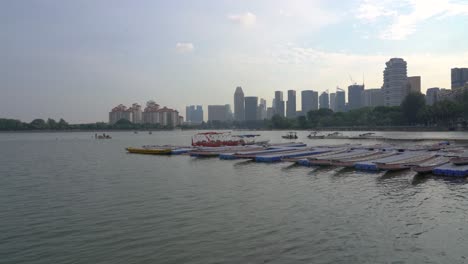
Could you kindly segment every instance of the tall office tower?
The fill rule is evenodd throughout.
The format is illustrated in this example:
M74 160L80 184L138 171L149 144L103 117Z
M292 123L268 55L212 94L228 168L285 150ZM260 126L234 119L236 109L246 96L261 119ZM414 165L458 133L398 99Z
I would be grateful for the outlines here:
M452 89L462 87L468 82L468 68L452 68L451 71L451 87Z
M204 120L204 114L203 109L201 105L197 105L195 111L194 115L192 117L192 122L197 123L202 123Z
M263 120L267 118L267 111L266 100L264 99L260 99L258 107L257 115L257 119L259 120Z
M362 99L363 107L371 107L382 106L384 105L383 98L383 94L381 89L380 88L376 88L374 89L367 89L363 91L362 95Z
M408 93L407 84L407 62L400 58L393 58L386 62L386 67L383 73L384 79L383 87L382 88L384 96L384 106L399 106L402 102Z
M408 84L409 92L414 93L421 93L421 77L419 76L410 76L412 77L408 77Z
M287 94L288 94L287 108L286 109L287 115L285 115L289 118L295 118L296 116L296 91L294 90L288 90Z
M191 122L192 118L192 112L193 114L195 110L195 106L193 105L189 106L186 106L186 112L185 121L189 123Z
M441 88L435 87L433 88L428 88L426 92L426 104L431 106L435 104L438 100L440 89Z
M267 110L267 117L266 117L269 121L274 115L274 108L272 107L268 107Z
M348 104L349 110L356 109L363 107L362 98L362 94L364 90L364 85L359 85L356 84L348 86Z
M224 105L208 105L208 121L227 121L231 120L232 115L230 106L231 105L228 104Z
M335 98L335 111L338 112L343 112L347 110L346 107L346 101L345 103L346 94L344 90L340 88L337 88Z
M258 97L250 96L249 97L245 97L245 119L246 121L250 121L257 120L258 101Z
M275 91L275 106L274 104L275 114L276 114L282 117L284 117L285 116L283 96L283 92L281 91Z
M332 111L336 111L336 93L330 93L330 108Z
M240 86L236 88L234 95L234 119L238 121L242 121L245 120L245 107L244 102L245 104L244 98L244 94L242 89Z
M319 109L318 108L318 92L316 92L312 90L305 90L301 92L301 106L302 114L305 115L310 111Z
M319 105L320 109L328 109L329 107L329 96L327 92L322 92L322 93L319 97Z

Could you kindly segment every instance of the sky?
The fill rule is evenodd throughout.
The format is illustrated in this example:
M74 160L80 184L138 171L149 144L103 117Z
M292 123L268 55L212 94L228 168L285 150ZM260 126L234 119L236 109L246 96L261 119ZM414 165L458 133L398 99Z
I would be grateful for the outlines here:
M384 63L393 57L402 57L408 62L408 76L421 76L423 93L429 87L450 88L450 69L454 67L468 67L468 35L465 30L468 23L468 0L327 0L214 0L210 1L106 0L1 0L0 5L0 118L15 118L28 122L36 118L63 118L71 123L107 121L109 111L118 104L130 105L135 102L143 105L150 99L161 105L176 109L184 116L186 105L202 104L206 113L208 104L233 104L233 94L237 86L242 86L245 95L263 97L270 104L276 90L297 90L300 109L300 90L333 91L338 87L345 88L354 82L365 83L366 89L382 87Z

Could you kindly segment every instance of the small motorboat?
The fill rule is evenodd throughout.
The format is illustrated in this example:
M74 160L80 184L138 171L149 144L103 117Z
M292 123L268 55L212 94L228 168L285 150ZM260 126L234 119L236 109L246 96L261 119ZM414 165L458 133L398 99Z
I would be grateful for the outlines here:
M310 139L321 139L325 138L325 135L320 135L318 131L312 131L314 132L310 132L310 133L307 137Z
M441 166L450 162L450 158L445 156L435 156L435 157L417 165L412 167L411 170L421 174L431 173L435 168Z
M150 131L147 133L151 135L152 133L152 131Z
M349 136L346 136L344 135L340 132L334 132L329 134L324 138L329 139L349 139Z
M382 136L376 135L372 132L370 132L366 133L360 134L356 137L352 137L352 139L376 139L383 138Z
M295 132L288 132L286 135L282 136L282 138L287 139L298 139L297 133Z
M104 133L101 135L99 135L95 134L95 138L98 139L109 139L113 138L109 135Z

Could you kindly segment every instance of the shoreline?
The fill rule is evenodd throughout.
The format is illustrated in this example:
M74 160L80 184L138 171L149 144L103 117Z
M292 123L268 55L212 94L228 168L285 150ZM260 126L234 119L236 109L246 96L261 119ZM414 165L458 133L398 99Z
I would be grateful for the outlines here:
M266 128L264 129L234 128L186 128L164 129L103 129L101 130L85 129L44 130L0 130L0 134L3 133L61 133L84 132L100 133L115 132L135 132L133 131L144 132L177 131L195 131L197 130L208 131L212 130L217 131L221 130L242 131L354 131L358 132L362 131L385 132L468 132L468 128L461 128L451 129L447 127L413 127L409 126L395 127L390 126L388 127L329 127L309 128L305 129L299 128L271 129Z

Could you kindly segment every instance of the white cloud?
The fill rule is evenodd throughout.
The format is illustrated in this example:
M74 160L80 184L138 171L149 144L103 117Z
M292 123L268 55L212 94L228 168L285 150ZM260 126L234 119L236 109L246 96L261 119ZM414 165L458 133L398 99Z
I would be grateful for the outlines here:
M253 14L249 12L245 12L247 13L239 14L232 14L227 17L229 20L242 25L245 26L253 26L256 22L256 16Z
M180 42L176 44L176 51L180 53L188 53L193 51L194 49L194 45L191 43L180 43Z
M401 40L406 38L415 32L420 24L430 19L436 18L440 19L451 16L468 15L468 3L464 3L447 0L406 0L402 2L395 3L395 1L385 0L363 0L360 4L358 8L356 17L362 21L367 23L371 23L381 18L387 17L391 18L390 23L378 36L382 39Z

